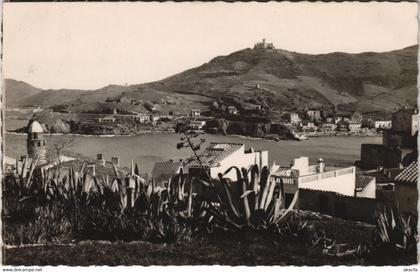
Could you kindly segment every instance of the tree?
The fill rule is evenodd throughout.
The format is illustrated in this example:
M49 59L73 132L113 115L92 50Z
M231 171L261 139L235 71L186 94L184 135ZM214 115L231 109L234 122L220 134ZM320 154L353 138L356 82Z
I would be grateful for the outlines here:
M59 166L61 163L61 157L66 149L70 147L74 144L75 139L75 135L68 135L58 138L56 138L51 144L49 150L48 148L47 156L49 161L54 161L56 160Z
M193 153L193 157L189 160L195 160L200 166L203 171L207 177L208 181L210 178L201 160L199 155L197 153L198 150L200 150L201 146L205 141L205 138L200 138L198 142L197 139L203 133L196 132L190 129L188 123L178 123L175 130L177 134L178 132L184 136L180 138L180 142L177 143L177 149L186 148L190 148Z

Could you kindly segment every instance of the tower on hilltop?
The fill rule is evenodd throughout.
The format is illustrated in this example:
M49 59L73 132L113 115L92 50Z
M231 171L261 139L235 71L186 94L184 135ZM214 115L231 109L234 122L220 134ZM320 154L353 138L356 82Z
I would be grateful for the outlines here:
M272 44L274 43L267 43L265 37L264 39L263 37L262 42L259 42L254 45L254 49L275 49L274 45Z

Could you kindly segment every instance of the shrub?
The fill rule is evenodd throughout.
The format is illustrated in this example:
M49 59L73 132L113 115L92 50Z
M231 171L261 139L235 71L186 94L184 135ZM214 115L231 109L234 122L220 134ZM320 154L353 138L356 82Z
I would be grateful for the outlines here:
M398 207L391 208L387 209L385 206L383 211L376 210L374 216L375 216L376 230L375 236L374 236L372 249L380 253L397 254L401 254L416 250L417 240L417 220L416 216L410 215L404 215L400 213Z

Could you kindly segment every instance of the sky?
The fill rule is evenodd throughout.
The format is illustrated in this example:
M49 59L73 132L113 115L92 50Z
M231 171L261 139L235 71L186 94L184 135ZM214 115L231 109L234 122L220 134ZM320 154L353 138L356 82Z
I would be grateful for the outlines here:
M135 84L155 81L203 64L215 57L251 47L263 38L282 49L304 53L316 54L341 51L351 53L370 51L380 52L398 49L417 44L417 3L326 3L322 2L312 3L223 3L138 3L133 2L105 3L3 3L3 78L11 78L24 81L43 89L96 89L111 84Z

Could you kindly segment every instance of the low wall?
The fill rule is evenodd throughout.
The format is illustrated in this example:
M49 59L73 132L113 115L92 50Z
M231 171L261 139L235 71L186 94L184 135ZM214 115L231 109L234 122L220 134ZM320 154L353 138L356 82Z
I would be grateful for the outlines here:
M332 192L325 192L306 189L299 189L299 194L298 205L300 210L308 210L322 213L345 219L373 223L374 219L373 216L375 209L385 206L391 207L393 205L393 201L386 201L375 199L343 196Z

